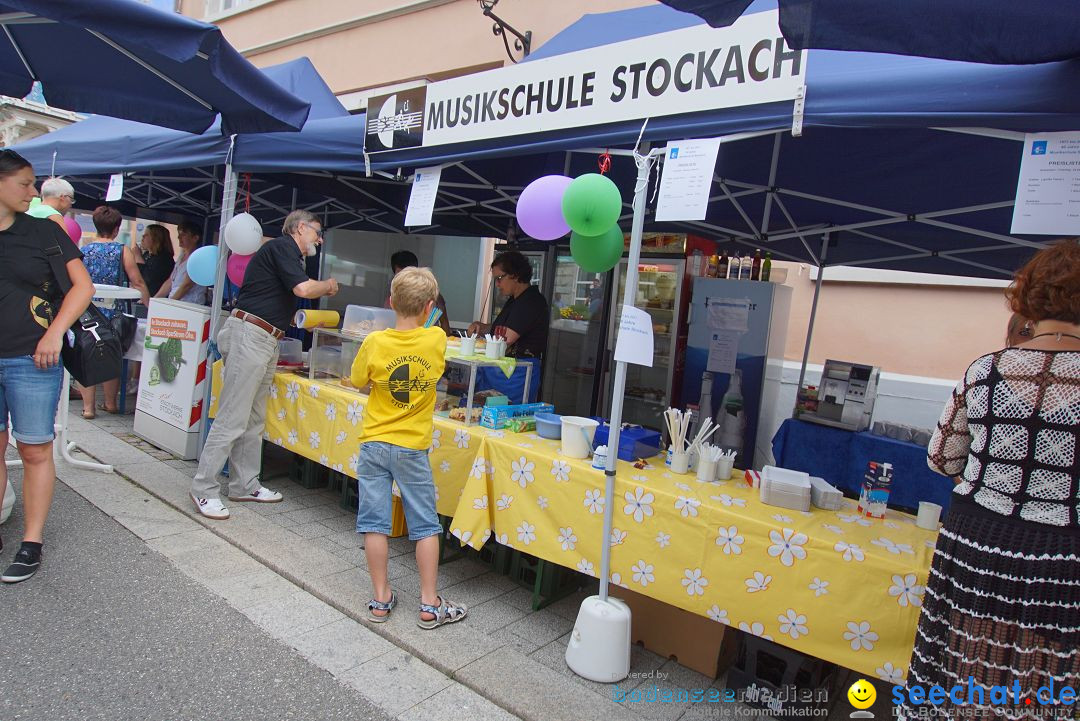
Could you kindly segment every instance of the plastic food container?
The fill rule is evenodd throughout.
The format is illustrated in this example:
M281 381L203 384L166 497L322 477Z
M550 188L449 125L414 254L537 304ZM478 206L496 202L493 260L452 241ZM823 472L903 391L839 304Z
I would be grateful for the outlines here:
M342 328L343 333L366 334L377 330L381 330L394 326L396 319L395 312L391 309L354 305L347 305Z
M554 413L539 412L534 414L536 425L536 434L543 438L556 440L561 439L561 416Z
M302 365L302 343L299 339L289 338L283 338L279 340L279 349L278 364L283 365L298 366Z

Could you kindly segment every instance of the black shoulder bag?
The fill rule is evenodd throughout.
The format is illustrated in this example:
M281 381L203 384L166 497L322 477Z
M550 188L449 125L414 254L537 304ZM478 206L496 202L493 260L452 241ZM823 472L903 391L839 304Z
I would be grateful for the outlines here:
M111 321L120 341L122 353L126 353L130 348L135 338L138 322L133 312L131 300L122 300L114 302L114 314ZM124 257L122 248L118 259L117 285L126 287L130 285L123 263Z
M119 336L109 319L91 302L67 332L61 347L62 362L71 375L83 386L91 386L120 377L122 370L122 351ZM63 260L63 253L59 244L43 249L59 287L64 297L71 290L72 285ZM56 304L53 314L54 320L61 305Z

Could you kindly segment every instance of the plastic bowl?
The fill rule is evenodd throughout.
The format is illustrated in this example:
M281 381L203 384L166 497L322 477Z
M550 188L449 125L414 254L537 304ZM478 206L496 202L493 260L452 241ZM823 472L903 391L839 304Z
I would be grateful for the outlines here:
M543 438L556 440L561 439L561 416L553 413L539 412L534 415L536 422L536 431L539 436Z

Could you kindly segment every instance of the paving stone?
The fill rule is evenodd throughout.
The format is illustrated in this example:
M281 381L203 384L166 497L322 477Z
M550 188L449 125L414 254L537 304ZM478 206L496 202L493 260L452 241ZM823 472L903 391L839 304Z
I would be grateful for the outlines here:
M526 616L525 612L498 599L494 599L469 608L469 614L470 626L482 633L490 633L514 623Z
M394 645L364 627L352 619L344 619L289 638L289 643L307 659L337 676L358 665L395 650Z
M394 715L400 714L424 702L452 684L451 679L401 650L393 650L342 673L338 679L359 691L375 704Z
M542 610L527 615L520 620L508 626L508 630L515 634L541 645L549 643L569 632L573 627L573 621L546 610Z
M273 636L284 639L295 636L343 619L343 614L303 590L281 599L275 599L241 610L246 616Z
M497 706L470 689L454 684L401 714L397 717L398 721L443 721L456 718L467 719L471 721L512 721L519 718Z
M330 529L318 522L313 522L294 526L288 530L304 539L312 539L326 536L332 532Z
M490 572L483 575L469 579L445 588L447 594L454 599L471 606L478 605L495 598L505 601L509 591L516 586L510 580L503 576Z
M232 606L241 611L275 600L282 600L296 593L301 588L265 567L260 570L245 574L217 579L204 584L223 597Z

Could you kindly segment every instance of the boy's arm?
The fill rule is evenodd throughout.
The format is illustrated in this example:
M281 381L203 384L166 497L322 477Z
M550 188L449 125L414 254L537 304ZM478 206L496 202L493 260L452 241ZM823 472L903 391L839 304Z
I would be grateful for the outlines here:
M368 360L370 347L370 335L361 345L353 362L351 369L350 380L353 386L358 389L365 388L370 382L369 364Z

